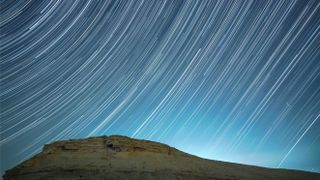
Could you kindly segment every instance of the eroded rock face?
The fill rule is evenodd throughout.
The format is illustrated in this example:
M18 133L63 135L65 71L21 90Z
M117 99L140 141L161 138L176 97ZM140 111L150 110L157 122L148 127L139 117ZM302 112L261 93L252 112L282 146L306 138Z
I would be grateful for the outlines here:
M197 180L206 179L210 180L245 179L316 179L320 177L320 174L298 171L271 169L214 161L203 159L187 154L176 149L163 144L149 141L132 139L124 136L104 136L85 139L64 141L57 142L44 146L43 151L34 157L22 163L16 167L6 172L4 176L4 180L38 180L43 179L54 180L107 179L121 180L122 179L135 179L139 180L144 179L163 179L167 180L174 179L193 179Z

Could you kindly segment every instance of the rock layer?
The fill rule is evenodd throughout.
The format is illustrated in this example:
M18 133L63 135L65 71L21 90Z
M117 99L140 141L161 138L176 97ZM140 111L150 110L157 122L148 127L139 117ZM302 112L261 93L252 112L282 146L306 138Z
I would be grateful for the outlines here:
M8 170L4 176L4 180L38 180L42 179L55 180L79 180L90 179L94 180L105 179L115 180L128 179L163 179L167 180L174 179L192 179L199 180L203 179L214 180L255 179L309 179L311 180L320 178L320 174L300 171L279 169L271 169L223 162L203 159L180 151L169 146L160 143L142 140L133 139L122 136L104 136L85 139L62 141L57 142L44 146L43 151L39 154L10 170Z

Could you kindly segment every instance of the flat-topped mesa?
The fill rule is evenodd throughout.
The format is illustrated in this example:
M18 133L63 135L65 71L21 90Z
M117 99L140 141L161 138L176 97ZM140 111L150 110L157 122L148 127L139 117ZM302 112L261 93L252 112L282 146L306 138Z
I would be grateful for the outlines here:
M93 137L86 139L78 139L74 140L60 141L45 145L42 153L46 154L55 153L59 151L72 151L76 152L77 151L82 153L89 152L94 153L103 152L105 156L110 156L114 153L119 152L137 152L135 153L142 152L159 153L175 155L180 156L191 156L167 145L155 142L144 140L139 140L130 138L125 136L114 135L112 136L107 136Z
M319 178L319 174L299 171L288 170L272 169L208 160L193 156L161 143L143 140L138 140L123 136L102 136L84 139L61 141L45 145L42 152L12 169L7 171L4 176L4 180L67 180L90 179L94 180L98 179L110 179L119 180L134 179L138 180L143 179L164 179L168 180L175 179L200 180L209 179L215 180L240 179L308 179L310 180Z
M167 145L155 142L144 140L138 140L123 136L114 135L107 137L109 136L92 137L85 139L81 139L60 141L45 145L42 152L5 173L5 179L13 179L13 177L23 177L27 179L26 175L45 173L50 173L58 171L98 171L135 171L141 171L145 172L156 171L160 171L170 169L174 170L175 163L170 163L177 157L186 158L195 157L180 151ZM167 157L171 160L162 162L166 157ZM29 179L35 179L33 177Z

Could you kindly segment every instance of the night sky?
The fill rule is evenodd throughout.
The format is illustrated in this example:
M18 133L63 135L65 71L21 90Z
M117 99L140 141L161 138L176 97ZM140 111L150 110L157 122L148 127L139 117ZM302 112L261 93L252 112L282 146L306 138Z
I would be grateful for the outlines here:
M1 0L0 38L1 66L1 142L1 172L14 166L41 151L43 145L57 140L116 134L162 142L186 152L210 159L278 168L289 168L320 172L320 0L243 0L239 1L223 0L178 0L112 1L82 0L78 1L60 0L19 1Z

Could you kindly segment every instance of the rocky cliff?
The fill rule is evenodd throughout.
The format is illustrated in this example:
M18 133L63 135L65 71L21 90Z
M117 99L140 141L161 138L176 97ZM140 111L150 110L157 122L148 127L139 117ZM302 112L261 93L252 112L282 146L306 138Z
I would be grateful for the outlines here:
M169 180L172 179L192 179L199 180L203 179L214 180L257 179L261 180L264 179L301 179L305 180L320 179L320 175L316 173L311 173L300 171L277 169L272 169L208 160L187 154L176 149L163 144L149 141L133 139L122 136L105 136L85 139L63 141L57 142L44 146L43 151L39 154L10 170L8 170L4 176L4 180L38 180L42 179L51 180L88 180L111 179L109 180L134 179L138 180L149 179Z

